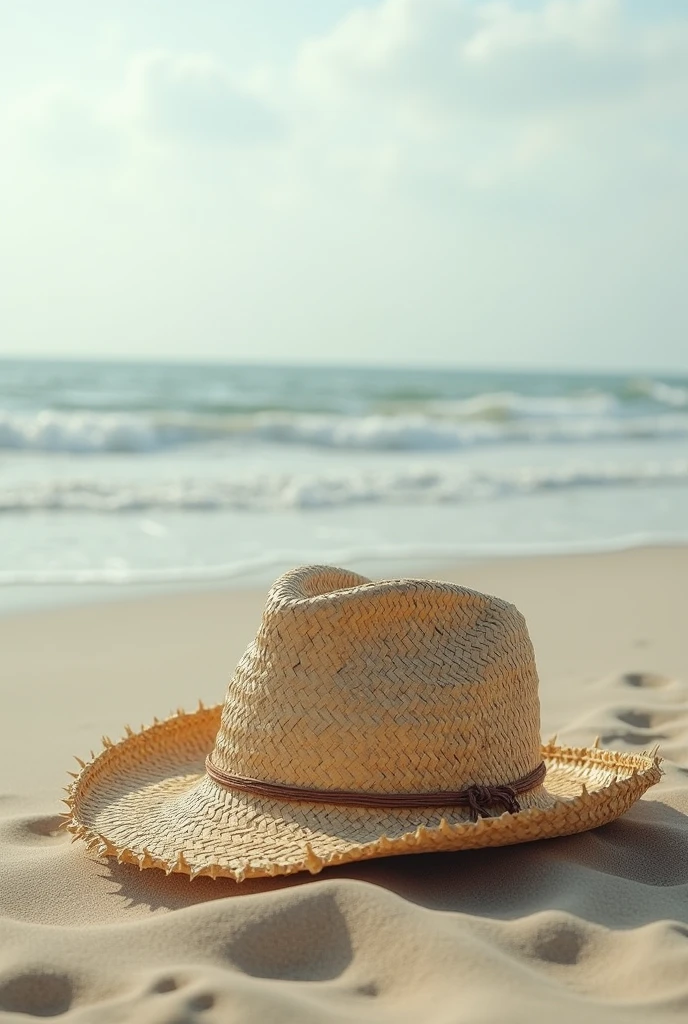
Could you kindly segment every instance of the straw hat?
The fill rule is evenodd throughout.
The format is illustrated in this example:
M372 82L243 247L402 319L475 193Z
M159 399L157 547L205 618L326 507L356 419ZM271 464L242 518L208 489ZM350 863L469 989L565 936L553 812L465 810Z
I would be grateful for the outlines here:
M243 878L287 874L381 856L505 845L575 833L607 823L625 812L661 775L657 756L541 744L537 671L524 617L505 601L450 584L411 579L376 583L341 569L313 565L286 573L270 589L258 634L238 664L223 705L174 716L112 743L83 767L68 790L68 828L98 853L125 862L198 876Z

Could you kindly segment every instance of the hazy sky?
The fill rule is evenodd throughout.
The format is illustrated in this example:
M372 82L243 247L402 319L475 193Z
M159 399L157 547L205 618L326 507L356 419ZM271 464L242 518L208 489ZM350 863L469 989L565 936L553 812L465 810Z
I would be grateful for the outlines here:
M122 0L108 5L86 0L0 0L0 353L254 360L688 369L688 2L666 0L384 0Z

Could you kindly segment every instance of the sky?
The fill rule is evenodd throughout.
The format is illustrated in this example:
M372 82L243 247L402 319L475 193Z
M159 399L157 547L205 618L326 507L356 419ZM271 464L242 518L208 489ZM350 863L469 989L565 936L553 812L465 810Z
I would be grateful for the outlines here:
M264 0L123 0L106 5L86 0L1 0L0 141L0 355L292 362L688 370L688 288L686 284L688 197L688 6L684 0Z

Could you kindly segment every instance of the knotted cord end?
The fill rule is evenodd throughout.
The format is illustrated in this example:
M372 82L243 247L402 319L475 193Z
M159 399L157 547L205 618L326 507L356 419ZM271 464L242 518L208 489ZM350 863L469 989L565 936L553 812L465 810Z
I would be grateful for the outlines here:
M470 811L471 822L477 822L479 817L489 817L491 806L500 805L510 813L517 813L521 809L514 789L509 786L488 786L474 785L466 789L466 801Z

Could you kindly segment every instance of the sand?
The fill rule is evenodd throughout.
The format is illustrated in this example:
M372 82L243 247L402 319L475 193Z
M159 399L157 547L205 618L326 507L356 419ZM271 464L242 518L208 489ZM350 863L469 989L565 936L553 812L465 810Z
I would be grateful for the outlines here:
M444 1022L607 1022L685 1020L688 1003L688 549L659 548L614 554L504 561L465 567L434 567L434 574L513 599L526 614L538 657L545 737L556 731L563 742L589 743L599 734L602 744L636 752L659 743L666 775L624 818L592 833L503 849L394 858L276 882L236 883L170 876L95 859L59 829L59 801L72 756L99 747L101 734L120 735L125 722L146 723L176 707L221 700L228 674L255 629L264 597L260 591L193 593L20 614L0 619L0 685L5 709L0 761L0 1020L26 1021L32 1014L79 1022L399 1021Z

